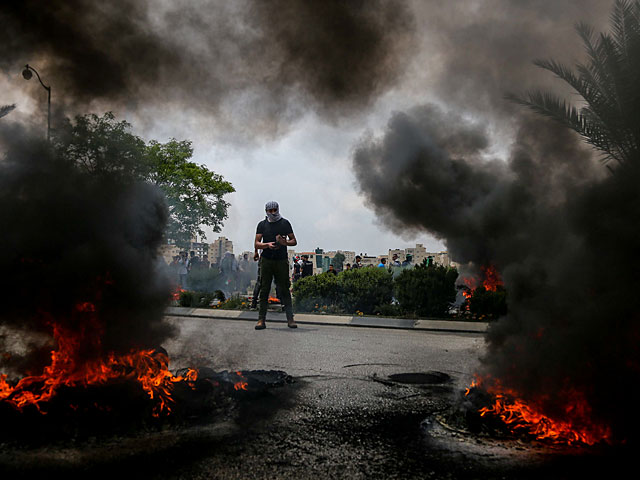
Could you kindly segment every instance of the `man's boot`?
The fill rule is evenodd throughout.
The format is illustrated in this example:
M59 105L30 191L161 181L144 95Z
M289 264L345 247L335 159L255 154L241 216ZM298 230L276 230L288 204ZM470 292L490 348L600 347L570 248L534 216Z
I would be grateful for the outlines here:
M257 330L261 330L266 328L266 324L265 319L259 319L257 324L255 325L255 329Z
M297 328L297 325L294 320L293 316L287 318L287 324L289 328Z

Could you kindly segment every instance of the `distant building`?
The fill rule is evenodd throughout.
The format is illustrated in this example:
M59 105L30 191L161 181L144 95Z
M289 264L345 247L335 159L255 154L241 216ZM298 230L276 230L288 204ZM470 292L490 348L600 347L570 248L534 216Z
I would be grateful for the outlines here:
M174 256L178 256L181 250L178 246L174 245L165 244L160 246L158 251L159 255L163 257L164 261L169 265L172 261Z
M434 263L448 267L457 267L458 265L452 261L447 251L433 252L427 252L425 247L421 244L416 244L416 247L413 247L405 249L390 249L388 252L388 259L391 260L395 253L398 257L398 261L403 262L408 254L412 255L412 265L419 265L426 257L432 257Z
M378 258L375 256L370 256L365 253L364 255L361 255L361 260L362 266L370 266L368 265L377 266L379 263Z
M207 243L201 242L193 242L193 241L190 243L189 256L191 251L195 252L195 255L202 259L204 255L208 255L209 250L209 246Z
M421 244L416 244L416 247L407 248L405 252L405 256L410 254L412 257L412 264L415 265L421 264L423 260L427 258L428 255L425 247Z
M398 255L398 261L402 262L406 260L407 255L412 255L411 265L417 265L423 262L426 258L431 257L434 263L448 267L457 267L458 265L450 259L448 252L444 251L438 252L428 252L423 244L416 244L416 246L405 249L389 249L387 254L373 256L366 253L359 253L363 266L376 266L380 264L382 259L386 259L387 266L389 265L394 254ZM288 250L288 255L290 268L293 268L293 260L295 256L308 255L309 259L314 265L314 274L318 274L328 270L329 266L337 253L342 253L345 258L343 264L343 268L348 263L352 265L355 261L356 252L340 250L324 252L322 248L316 248L315 251L296 252L295 250Z
M220 264L222 259L227 252L233 253L233 242L225 237L223 235L209 245L208 253L209 259L212 263Z

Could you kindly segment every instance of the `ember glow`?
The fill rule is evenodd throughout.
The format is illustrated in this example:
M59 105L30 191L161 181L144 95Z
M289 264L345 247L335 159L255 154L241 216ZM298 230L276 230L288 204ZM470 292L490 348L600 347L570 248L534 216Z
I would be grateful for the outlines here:
M242 373L242 372L237 370L236 375L241 378L241 380L235 383L234 386L234 390L238 391L239 390L248 390L248 383L246 378Z
M179 301L181 293L185 292L186 290L180 287L176 287L172 293L171 296L172 301Z
M514 433L525 433L539 440L549 441L553 443L570 445L579 444L592 445L603 442L607 443L611 442L612 436L611 429L606 425L600 425L593 422L591 408L581 392L571 388L564 392L565 403L562 418L552 418L542 412L542 407L536 402L524 402L517 393L495 381L488 382L477 376L465 393L468 396L474 388L482 388L492 396L493 401L491 405L480 408L479 412L482 417L493 416L498 418Z
M168 415L171 411L173 385L177 382L185 382L192 387L198 375L197 371L191 369L183 376L175 376L168 369L169 360L166 354L152 349L135 350L124 354L109 353L88 357L87 352L100 352L102 330L94 303L89 302L77 303L74 314L81 325L79 331L71 330L63 327L53 319L49 319L57 349L51 351L51 360L49 365L44 368L42 374L23 377L14 386L9 383L6 375L0 375L0 402L7 402L19 410L31 405L35 406L41 414L47 414L47 402L53 398L61 387L74 387L79 388L95 385L105 384L114 379L126 379L138 382L149 398L155 402L152 413L154 417Z
M481 277L473 276L465 276L461 278L461 280L465 288L462 289L462 294L466 300L464 307L467 311L470 309L469 301L473 296L476 289L481 285L487 291L491 291L495 292L499 287L503 287L502 279L496 267L492 265L484 265L480 267Z

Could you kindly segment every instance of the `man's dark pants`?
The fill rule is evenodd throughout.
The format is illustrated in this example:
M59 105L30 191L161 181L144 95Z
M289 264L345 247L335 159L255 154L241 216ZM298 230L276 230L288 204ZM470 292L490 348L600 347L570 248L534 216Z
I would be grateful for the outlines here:
M287 319L292 321L293 317L292 302L290 292L289 266L287 259L280 260L276 260L265 258L261 258L260 273L260 302L258 319L262 320L266 319L266 315L268 303L268 298L270 293L272 281L275 279L277 289L280 291L281 299L284 306Z
M261 289L261 270L262 258L260 258L258 265L258 272L255 286L253 292L251 308L257 308L260 293ZM279 285L276 284L276 297L282 302L281 290Z

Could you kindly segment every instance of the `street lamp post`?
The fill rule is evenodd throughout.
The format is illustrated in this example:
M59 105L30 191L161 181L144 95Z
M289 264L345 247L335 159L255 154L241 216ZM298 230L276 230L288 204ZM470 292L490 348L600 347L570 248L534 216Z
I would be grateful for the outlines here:
M37 71L32 67L27 64L22 72L23 79L29 80L33 77L32 70L36 75L41 85L47 90L48 96L48 105L47 128L47 141L50 141L50 130L51 108L51 87L44 84L41 79Z

